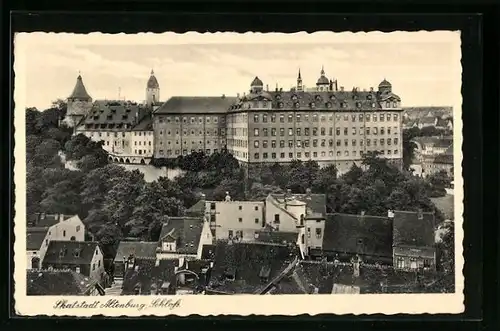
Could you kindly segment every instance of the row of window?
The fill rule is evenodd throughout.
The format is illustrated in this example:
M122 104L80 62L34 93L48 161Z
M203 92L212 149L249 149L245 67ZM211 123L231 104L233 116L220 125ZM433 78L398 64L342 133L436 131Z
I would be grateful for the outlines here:
M347 157L351 156L355 157L364 155L364 151L359 151L359 155L357 151L350 152L345 150L343 154L340 150L335 153L333 151L329 151L328 156L332 157L335 156L339 157L343 156ZM263 152L262 155L262 159L268 159L269 157L272 159L277 159L278 153L271 153ZM303 157L307 159L311 157L311 152L297 152L295 158L300 159ZM398 150L379 150L380 153L384 155L398 155ZM318 154L318 152L312 152L312 158L317 158L319 154L322 157L326 157L327 153L323 151ZM260 159L261 153L254 153L254 159ZM279 158L286 158L286 153L283 152L279 153ZM294 159L294 153L288 153L288 159Z
M342 120L347 121L356 122L356 120L363 122L363 121L368 122L372 121L374 122L381 121L379 122L388 121L398 121L399 117L398 114L384 113L379 114L336 114L336 120L338 121ZM319 121L324 122L328 119L326 115L310 114L295 114L295 122L310 122L308 121L317 122ZM277 115L275 114L254 114L253 120L255 124L260 122L265 123L269 121L272 123L276 123ZM294 120L294 114L287 114L287 122L292 123ZM285 114L279 114L279 123L285 123ZM333 121L333 115L329 115L328 118L329 121Z
M176 117L172 118L171 116L159 116L158 118L158 122L163 124L166 120L166 123L172 123L170 122L180 123L181 120L184 123L188 123L188 121L193 124L197 122L199 123L203 123L203 117L190 117L188 120L188 117ZM206 116L205 119L205 123L218 123L220 120L221 124L225 122L225 117L220 117L220 118L215 116L213 117Z
M198 131L198 133L194 130L189 131L185 130L181 133L185 136L188 136L189 134L194 135L202 135L206 134L206 135L210 136L212 132L211 130L207 130L203 131L202 130ZM214 129L213 131L213 135L215 136L220 135L224 136L225 134L225 129ZM167 129L166 134L167 135L172 135L172 131L168 130ZM161 130L160 129L159 134L159 135L163 135L165 131ZM177 130L176 129L175 134L175 135L179 135L181 131Z
M302 134L305 136L316 136L320 135L323 136L327 135L327 128L319 128L316 127L312 128L296 128L295 131L292 127L287 130L284 128L279 128L279 136L285 136L286 131L288 131L288 136L293 136L294 134L297 136L302 136ZM351 131L351 135L355 135L359 133L361 135L365 134L368 135L372 134L375 135L393 134L397 135L398 133L397 127L380 127L374 127L372 128L368 127L364 128L360 127L361 128L352 127L350 131ZM262 136L269 136L269 128L258 129L260 128L255 128L253 133L255 137L260 136L262 131ZM335 135L339 136L342 132L345 136L349 134L349 128L344 128L337 127L335 130ZM277 136L277 128L271 128L270 132L272 136ZM334 132L333 129L335 128L328 128L328 135L332 136Z
M389 138L387 140L382 138L380 139L366 139L366 146L371 146L373 141L373 146L377 146L378 142L380 146L384 146L386 144L390 146L391 144L397 145L399 141L398 137L393 139ZM288 140L288 148L299 147L303 147L305 148L310 147L310 140ZM335 145L338 147L343 146L357 146L358 140L354 139L351 140L351 144L349 144L349 139L341 140L339 139L335 141ZM325 138L320 141L315 138L312 142L312 147L318 147L318 142L320 147L327 147L327 142ZM279 140L279 148L286 148L286 140ZM266 140L262 140L262 148L268 148L270 143ZM271 140L270 145L271 148L277 148L277 140ZM258 149L261 145L259 140L255 140L253 146ZM334 139L330 139L328 142L328 147L334 147ZM365 140L359 140L359 145L359 146L363 146Z
M213 141L213 144L225 144L225 141L223 140L219 141ZM206 140L205 143L206 145L210 145L211 143L211 141L210 140ZM167 145L171 145L172 143L172 141L167 141ZM185 139L183 142L184 145L187 145L187 141ZM197 143L195 141L191 141L192 146L193 145ZM176 146L177 145L179 145L179 141L175 141ZM201 145L202 143L203 145L203 141L202 141L197 142ZM163 141L160 141L159 144L162 145L163 145Z
M150 149L148 150L142 150L138 149L140 150L135 149L134 152L134 153L139 155L146 154L151 154L151 150Z
M264 101L260 103L256 101L246 103L246 108L267 108L271 106L271 103ZM399 103L395 102L386 102L385 105L386 108L397 108ZM342 100L339 104L341 108L348 108L348 103L343 101ZM316 108L316 102L311 102L307 104L312 109ZM296 108L300 108L300 104L295 98L293 105ZM359 101L355 103L356 108L360 108L364 105ZM331 102L326 102L325 105L327 108L331 108L334 104ZM279 108L284 108L285 104L281 101L277 104ZM374 108L378 105L374 102L372 102L371 105L372 108Z
M143 132L139 131L138 132L134 132L134 136L143 136L141 135L146 136L146 135L150 136L152 135L152 131ZM123 135L124 137L124 132Z
M179 150L172 150L170 149L166 151L166 155L168 156L175 155L180 155L181 151ZM211 154L211 149L206 149L204 153L208 155ZM184 149L183 151L182 149L182 155L186 155L188 154L188 150ZM165 155L165 154L164 150L160 149L159 152L160 155ZM213 153L217 153L218 151L218 149L213 149ZM198 152L203 152L203 149L198 149ZM196 152L196 150L192 149L191 152L192 153Z

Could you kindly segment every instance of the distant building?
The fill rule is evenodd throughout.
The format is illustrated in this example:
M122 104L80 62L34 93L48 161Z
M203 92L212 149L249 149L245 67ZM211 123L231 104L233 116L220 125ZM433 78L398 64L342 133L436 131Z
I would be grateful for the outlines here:
M92 99L86 90L81 75L78 75L77 79L76 84L71 95L67 99L67 112L65 117L63 121L68 127L75 128L89 113L92 106Z
M395 211L393 219L393 266L397 269L435 269L436 263L435 234L435 217L433 213L421 212Z
M59 241L50 241L48 248L42 263L44 269L53 270L70 270L74 271L99 282L106 277L104 269L103 259L103 255L101 250L96 242Z
M39 213L30 216L27 223L26 235L27 269L37 269L41 268L46 252L51 241L85 241L85 227L83 223L77 215L72 216L59 214L51 214Z
M414 161L410 168L413 169L415 175L418 175L422 177L426 177L437 172L444 171L451 177L453 177L454 160L453 159L453 141L451 137L420 137L413 140L417 147L415 150Z
M42 295L51 296L91 296L104 295L105 292L101 285L95 280L71 270L27 270L27 295L30 296Z
M113 263L114 267L114 279L123 279L125 274L128 269L133 269L137 267L150 267L154 266L156 260L157 242L128 241L122 240L119 244L115 258Z

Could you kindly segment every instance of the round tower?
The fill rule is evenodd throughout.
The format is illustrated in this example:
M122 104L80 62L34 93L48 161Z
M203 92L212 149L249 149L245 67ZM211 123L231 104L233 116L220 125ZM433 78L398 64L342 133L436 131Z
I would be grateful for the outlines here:
M378 91L383 94L392 92L392 84L384 78L384 79L378 86Z
M154 72L155 71L151 70L151 74L149 79L147 83L146 92L146 104L150 106L152 106L158 103L160 99L160 89L159 84L156 77L155 78Z
M319 91L328 91L330 85L330 81L329 80L326 76L325 74L324 67L322 67L321 72L316 84L318 92Z
M263 91L263 84L262 80L261 80L256 76L252 82L251 84L251 88L250 92L253 93L259 93Z
M67 99L67 112L63 122L69 127L75 128L81 122L83 118L87 116L90 111L92 107L92 99L87 92L80 74L77 78L76 84L71 95Z

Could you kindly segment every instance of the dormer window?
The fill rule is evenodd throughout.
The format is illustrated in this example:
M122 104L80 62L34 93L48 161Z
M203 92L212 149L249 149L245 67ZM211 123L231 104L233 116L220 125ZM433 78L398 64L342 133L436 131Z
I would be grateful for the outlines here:
M373 108L375 108L375 103L372 103L371 106Z
M316 101L321 101L321 97L318 95L316 95L315 98Z
M397 102L393 102L393 108L397 108Z
M264 108L267 107L267 101L263 101L263 106Z
M359 108L361 108L361 102L356 102L356 106Z
M75 258L79 258L80 256L80 252L78 249L74 251L74 256Z
M335 99L334 95L330 95L330 100L334 100Z
M112 120L112 115L107 115L107 120Z
M331 108L332 107L332 103L331 102L327 102L326 105L327 108Z
M311 102L310 105L311 108L315 108L315 103L313 102Z
M279 93L277 96L276 94L276 99L279 100L281 100L281 96Z
M371 100L372 99L372 95L370 94L368 94L367 97L368 100Z
M297 102L294 104L295 108L299 108L300 106L299 102Z
M298 100L297 99L297 96L295 95L293 95L291 99L294 101Z

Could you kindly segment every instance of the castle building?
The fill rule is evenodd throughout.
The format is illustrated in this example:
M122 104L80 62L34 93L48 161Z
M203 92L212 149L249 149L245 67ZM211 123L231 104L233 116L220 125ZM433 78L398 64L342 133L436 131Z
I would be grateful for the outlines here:
M74 87L73 91L67 100L67 112L63 122L69 127L74 128L87 116L89 112L92 107L92 98L87 92L82 79L81 75L78 75L75 87Z
M347 171L352 165L361 163L363 155L371 151L379 151L381 155L397 164L402 163L402 124L400 115L402 111L400 98L392 92L392 85L385 79L379 84L377 92L372 88L368 91L360 91L357 87L348 92L342 87L337 91L337 81L329 80L323 68L314 89L304 89L300 72L297 81L297 86L288 91L276 88L274 91L264 90L262 80L257 77L251 82L250 93L245 94L230 106L226 116L227 148L240 162L250 165L256 165L264 163L285 163L294 160L315 160L321 165L335 164L340 171Z
M70 119L75 118L75 134L82 134L95 141L102 141L104 150L109 153L109 161L120 163L148 163L153 155L153 139L152 110L159 105L159 84L152 71L146 89L146 104L139 104L135 102L122 100L97 100L92 103L89 96L84 107L80 107L81 111L77 112L74 104L76 100L80 100L81 105L88 95L79 75L75 89L68 99L68 112ZM71 102L73 111L69 111Z

